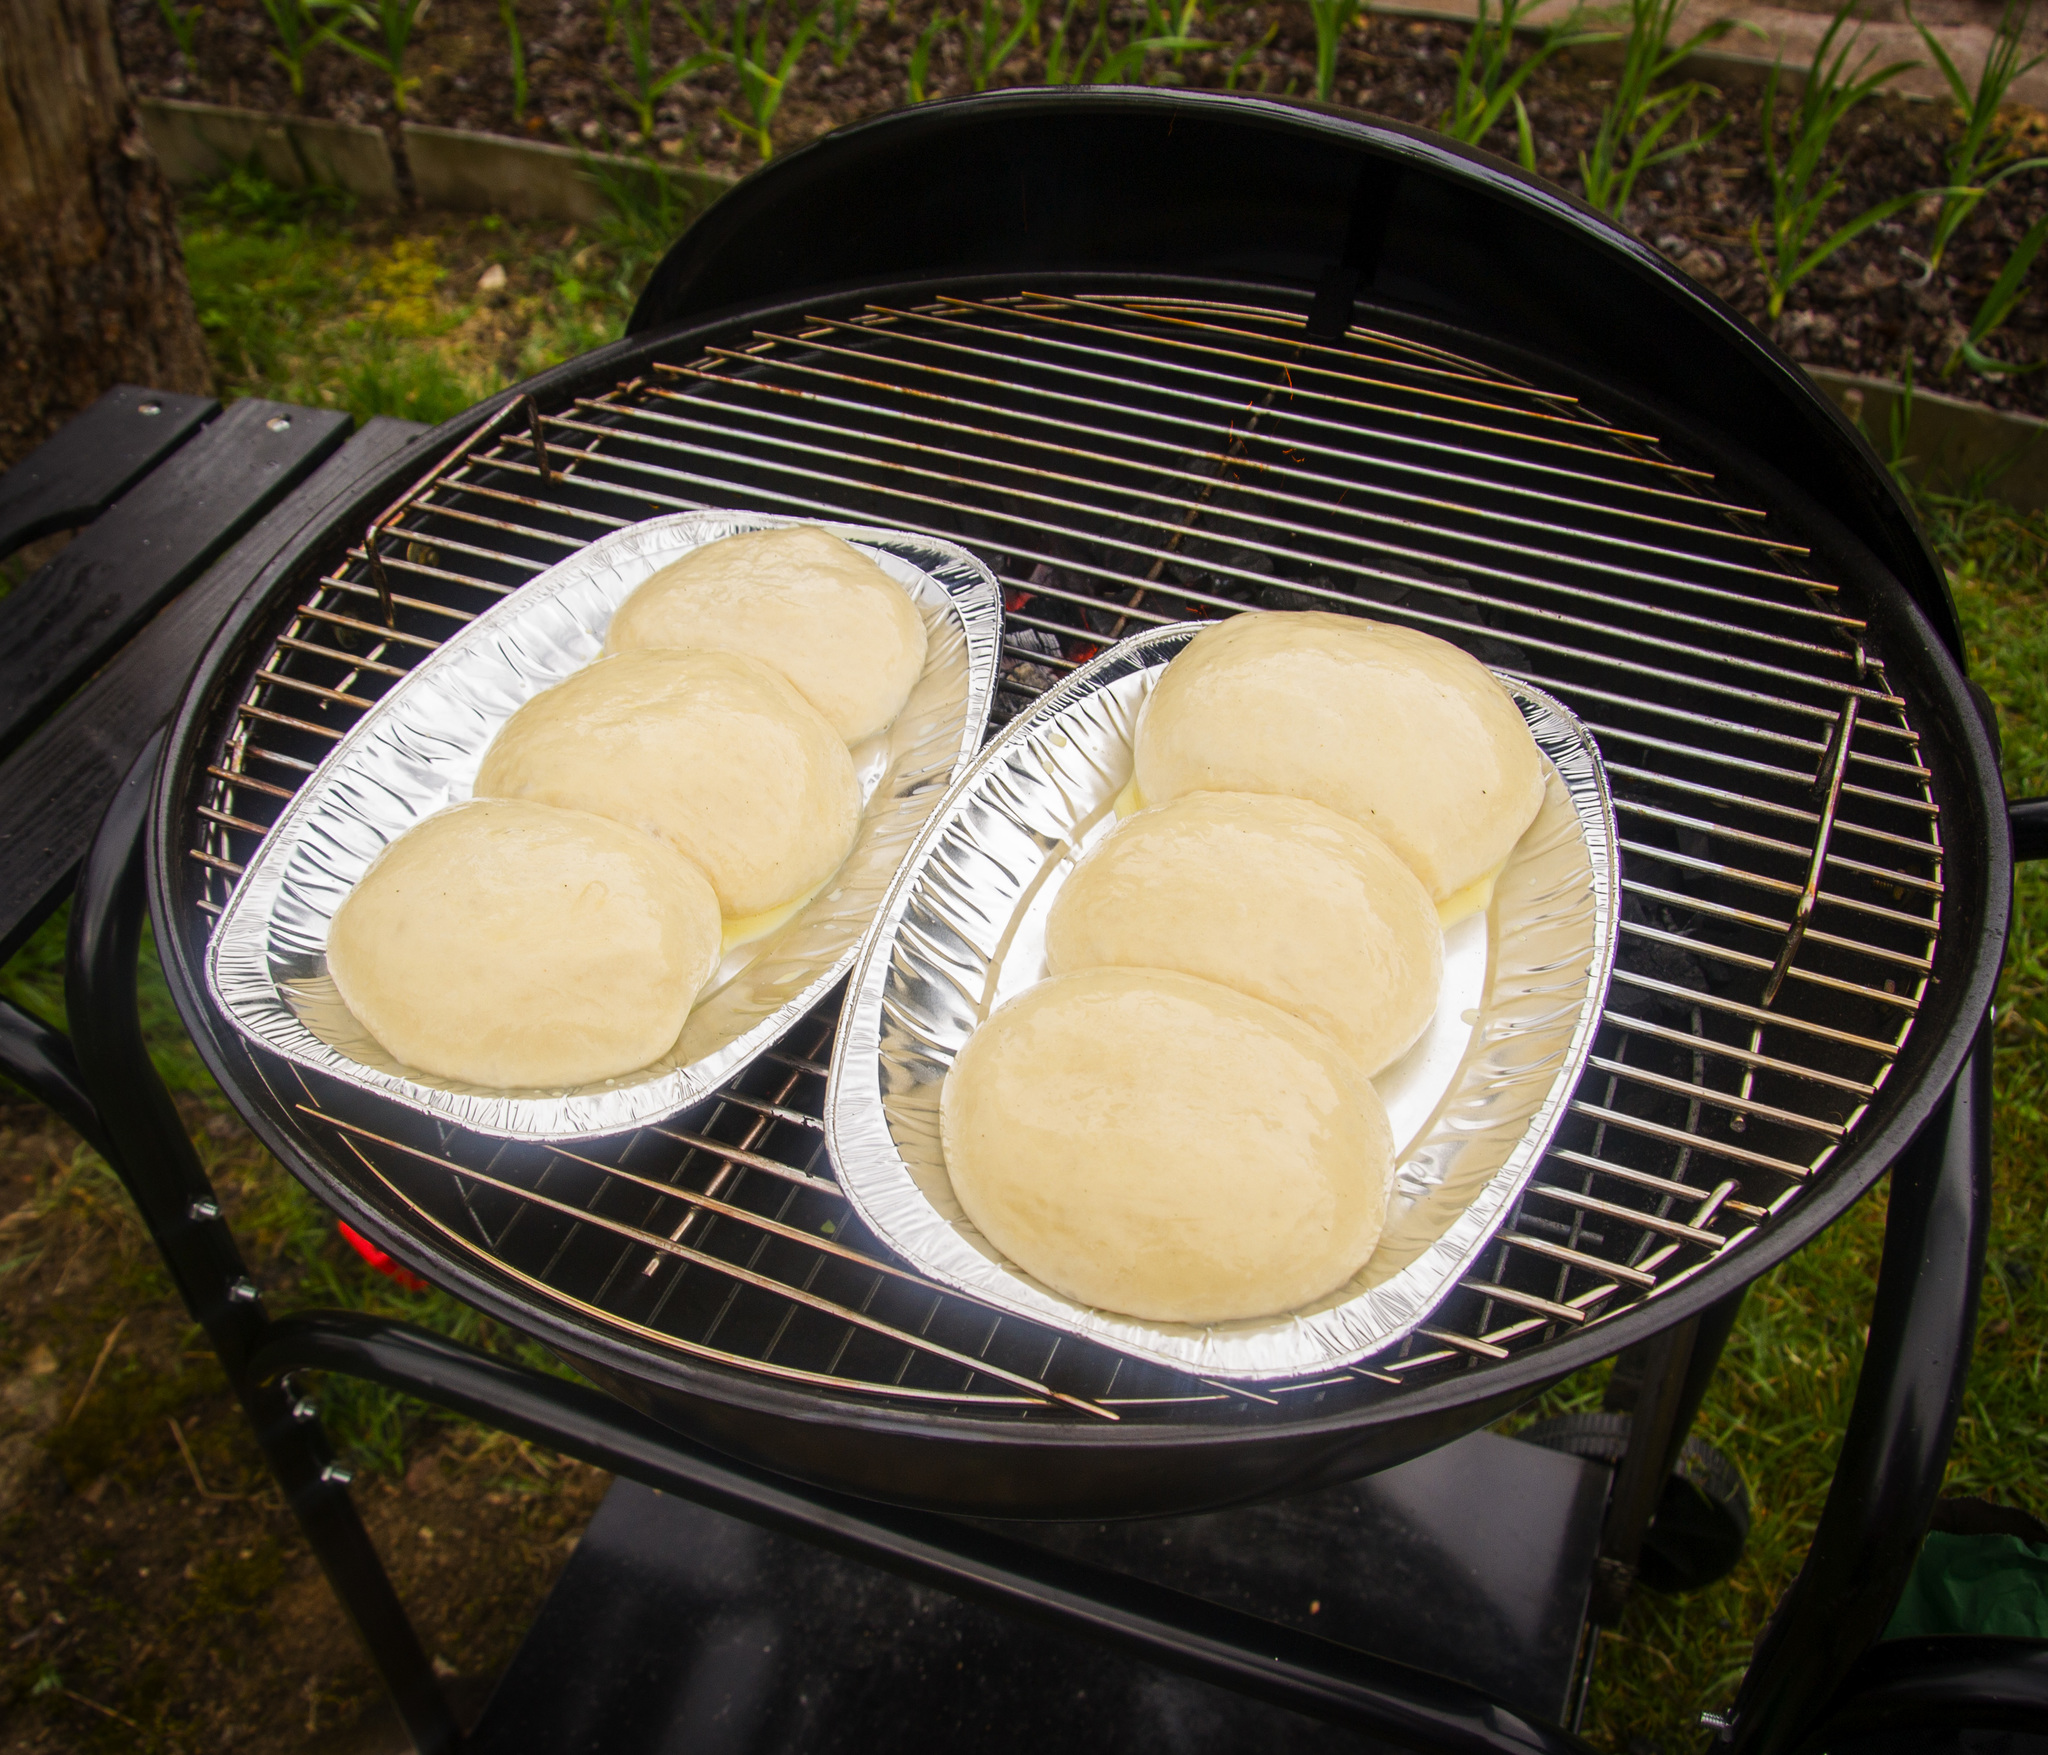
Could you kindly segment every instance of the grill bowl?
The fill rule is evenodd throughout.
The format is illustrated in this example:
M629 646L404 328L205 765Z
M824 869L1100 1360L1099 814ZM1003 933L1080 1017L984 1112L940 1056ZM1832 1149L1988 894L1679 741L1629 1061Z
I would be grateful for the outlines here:
M151 900L172 989L214 1071L272 1148L350 1222L440 1284L544 1339L631 1403L735 1454L879 1498L996 1515L1085 1517L1193 1510L1341 1479L1398 1462L1496 1418L1545 1384L1718 1301L1797 1247L1865 1190L1943 1092L1989 999L2010 893L1997 765L1953 656L1952 614L1883 470L1788 364L1621 233L1491 162L1384 127L1225 100L1124 93L939 105L835 136L757 176L690 233L650 288L643 332L526 385L568 474L552 495L508 426L435 472L509 402L452 423L279 559L219 635L173 727L152 815ZM1497 1242L1413 1342L1342 1377L1247 1391L1134 1366L849 1258L880 1255L847 1221L816 1131L837 997L719 1098L659 1128L558 1153L450 1135L244 1050L202 998L206 921L292 777L388 681L466 615L605 528L694 502L932 530L988 559L1012 599L999 719L1123 633L1204 613L1339 601L1440 633L1555 694L1594 728L1616 788L1625 905L1616 983L1572 1115ZM393 496L425 484L387 546L400 637L343 648L324 629L377 635L363 536ZM993 228L969 209L975 164L992 180L1052 166L1051 220ZM832 210L860 207L837 231L891 239L892 265L822 238L794 267L775 220ZM1574 300L1685 356L1659 364L1636 345L1589 358ZM1122 233L1084 223L1118 208L1120 187L1154 202ZM1371 239L1375 181L1392 166L1395 222ZM398 535L462 564L407 562Z

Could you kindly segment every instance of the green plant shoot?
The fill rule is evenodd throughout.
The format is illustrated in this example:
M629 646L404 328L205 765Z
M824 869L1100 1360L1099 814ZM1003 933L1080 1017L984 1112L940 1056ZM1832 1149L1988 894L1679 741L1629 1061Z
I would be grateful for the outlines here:
M1901 61L1870 71L1875 51L1867 52L1850 67L1861 33L1837 47L1836 38L1853 15L1856 0L1844 0L1818 45L1797 105L1789 119L1783 151L1778 141L1777 106L1783 63L1775 61L1764 83L1760 119L1766 170L1772 194L1769 241L1762 238L1762 220L1751 223L1751 244L1769 290L1769 316L1776 320L1792 287L1865 230L1924 197L1927 191L1911 191L1877 203L1816 243L1809 245L1822 213L1844 182L1842 170L1827 168L1829 141L1836 126L1850 110L1915 64Z
M1459 60L1451 104L1436 124L1448 136L1477 146L1511 108L1515 119L1518 159L1525 170L1535 170L1535 149L1532 129L1521 92L1529 77L1556 54L1580 44L1612 40L1617 33L1578 31L1570 21L1550 29L1517 65L1510 67L1520 16L1534 0L1501 0L1497 18L1489 15L1488 0L1479 0L1476 16Z
M1068 0L1058 20L1044 36L1042 82L1047 85L1077 84L1085 73L1085 66L1097 41L1094 32L1084 41L1079 57L1069 58L1069 30L1077 0ZM1101 19L1102 8L1098 6L1097 33L1104 28Z
M707 45L708 53L683 65L692 71L699 65L728 65L739 83L739 100L743 115L722 107L719 114L730 127L752 142L765 163L773 154L772 124L793 73L819 24L815 13L800 21L777 57L771 47L773 0L764 0L757 23L752 16L751 0L738 0L725 47L721 47L713 22L678 6L689 25Z
M817 36L827 46L832 66L842 70L865 30L859 14L858 0L820 0L817 12Z
M1187 50L1215 50L1225 46L1220 41L1197 38L1196 33L1204 0L1145 0L1145 22L1141 35L1156 45L1171 43L1178 45L1170 50L1155 48L1154 52L1171 52L1175 69L1179 69ZM1151 83L1179 82L1179 74L1161 74L1152 76Z
M976 93L984 91L1028 34L1036 37L1042 0L1020 0L1014 24L1005 32L998 0L983 0L978 23L970 13L961 18L961 28L971 86Z
M907 71L907 101L913 105L927 100L930 56L935 38L958 22L951 15L937 14L921 30L914 44Z
M708 53L690 57L664 71L659 68L654 47L652 0L624 0L615 15L633 80L630 86L607 78L607 85L633 115L643 141L653 139L656 105L676 83L724 59L719 53Z
M1696 80L1659 92L1652 88L1695 51L1726 36L1735 27L1732 19L1715 21L1674 47L1668 40L1685 0L1628 0L1629 22L1621 71L1602 117L1593 148L1580 156L1581 177L1588 202L1617 220L1623 220L1636 182L1645 170L1703 148L1727 126L1726 119L1704 134L1691 133L1668 145L1661 144L1710 88Z
M1911 465L1917 460L1908 454L1915 397L1913 358L1911 349L1902 349L1900 390L1893 400L1889 415L1886 467L1903 488L1909 482Z
M1070 60L1068 56L1069 24L1077 0L1068 0L1068 4L1052 34L1045 52L1044 83L1050 85L1078 84L1087 80L1089 65L1106 52L1108 27L1107 0L1096 0L1094 24L1082 43L1079 53Z
M1213 43L1200 39L1140 37L1126 43L1105 58L1091 78L1090 83L1107 85L1135 83L1137 75L1151 57L1164 54L1179 54L1214 47Z
M305 62L311 51L325 41L337 40L338 20L316 24L313 17L314 5L305 0L260 0L278 43L270 51L271 57L285 69L294 102L303 101Z
M1316 59L1315 96L1322 101L1330 101L1334 87L1338 54L1344 37L1358 18L1362 0L1308 0L1316 33Z
M1976 88L1968 86L1939 37L1916 18L1912 20L1963 116L1963 130L1950 149L1945 166L1949 186L1936 217L1927 259L1929 276L1939 268L1947 245L1981 200L2006 179L2025 171L2048 167L2048 157L2023 158L1998 118L2009 88L2019 78L2048 59L2048 52L2021 61L2023 36L2034 0L2007 0Z
M1981 351L1981 344L2004 323L2024 294L2027 274L2048 241L2048 213L2034 222L2017 246L1996 283L1978 307L1967 334L1943 368L1948 377L1963 363L1982 375L2021 375L2042 369L2048 360L2019 364L1998 360Z
M515 121L524 121L529 94L527 66L522 36L513 0L498 0L500 17L507 39L510 70L513 86L513 112Z
M394 109L401 117L405 114L407 94L421 82L404 74L404 61L411 37L431 0L347 0L341 8L349 21L371 33L371 40L366 43L337 32L334 39L337 44L383 72L390 81Z
M1278 27L1277 23L1270 25L1258 42L1239 49L1231 58L1225 73L1225 90L1234 92L1238 89L1245 64L1253 55L1261 53L1269 47L1277 34ZM1264 90L1268 70L1262 68L1260 90Z
M188 5L179 5L176 0L157 0L158 9L181 55L188 67L197 66L194 48L197 23L204 10L204 0L194 0Z

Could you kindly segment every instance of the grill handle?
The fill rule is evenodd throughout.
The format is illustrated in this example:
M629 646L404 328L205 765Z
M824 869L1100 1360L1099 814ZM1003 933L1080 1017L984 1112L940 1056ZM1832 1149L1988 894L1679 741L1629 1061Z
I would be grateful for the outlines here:
M2048 857L2048 797L2033 797L2009 801L2008 812L2012 843L2012 856L2015 863Z
M1941 1486L1970 1360L1990 1213L1991 1062L1988 1026L1980 1024L1973 1048L1940 1106L1892 1168L1884 1245L1863 1365L1833 1480L1805 1563L1765 1629L1721 1742L1741 1755L1784 1755L1807 1746L1833 1713L1852 1704L1838 1695L1858 1660L1877 1642L1911 1571Z

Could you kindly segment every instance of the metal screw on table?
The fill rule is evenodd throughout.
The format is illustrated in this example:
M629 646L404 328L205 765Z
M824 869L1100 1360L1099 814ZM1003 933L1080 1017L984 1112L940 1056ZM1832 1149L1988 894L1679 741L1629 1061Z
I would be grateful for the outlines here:
M265 424L266 429L272 432L284 432L290 428L291 422L289 416L280 415L271 417Z
M156 416L162 412L162 405L155 401L146 401L138 405L137 412L144 416Z

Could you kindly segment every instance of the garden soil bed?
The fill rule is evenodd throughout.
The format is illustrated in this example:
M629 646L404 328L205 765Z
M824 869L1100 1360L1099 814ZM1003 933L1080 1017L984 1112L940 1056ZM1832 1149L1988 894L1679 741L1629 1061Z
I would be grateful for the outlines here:
M1737 71L1695 107L1700 132L1719 131L1702 150L1646 175L1626 216L1629 225L1805 363L1895 378L1910 360L1916 382L2005 409L2048 416L2048 372L1987 376L1949 367L1975 310L2048 195L2048 171L2022 174L1978 207L1931 278L1913 252L1926 248L1933 201L1868 231L1796 287L1775 324L1750 246L1750 228L1767 207L1754 80ZM526 116L518 120L497 0L436 0L424 15L406 64L420 79L407 104L408 119L597 148L650 151L670 162L740 173L760 160L722 112L736 102L731 78L720 70L676 83L657 106L653 139L642 139L620 91L633 83L622 41L606 42L605 7L594 0L519 8L532 82ZM140 92L278 110L295 108L259 0L211 0L199 22L192 67L176 49L153 0L119 0L118 27L127 71ZM854 0L862 28L842 67L814 40L791 79L772 137L778 151L905 102L910 61L935 0ZM1446 108L1465 31L1457 26L1369 16L1346 39L1334 91L1337 102L1406 123L1428 124ZM1224 46L1148 65L1155 82L1217 89L1235 77L1238 90L1297 96L1313 87L1314 37L1306 5L1211 7L1196 26ZM1945 105L1879 98L1849 116L1835 134L1848 177L1826 220L1833 227L1894 193L1938 185L1952 116ZM1579 156L1595 136L1613 70L1589 54L1542 67L1526 87L1540 174L1577 193ZM357 58L325 45L306 61L306 112L384 126L401 151L388 78ZM2048 359L2048 253L2042 254L2025 300L1984 351L2015 365ZM934 34L927 92L952 96L970 89L963 36L955 27ZM656 66L666 69L703 46L670 6L652 8ZM1025 43L993 83L1031 84L1044 78L1044 56ZM2014 110L2011 120L2031 152L2048 151L2048 115ZM1129 34L1141 15L1113 8L1113 41ZM1073 42L1093 12L1075 4ZM1512 151L1506 127L1486 144Z

